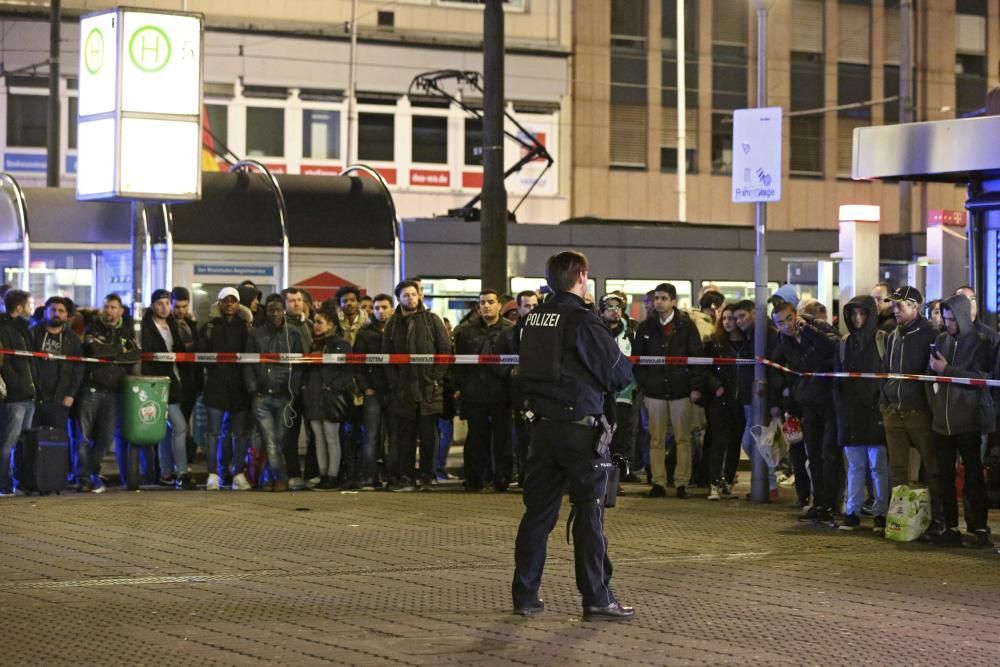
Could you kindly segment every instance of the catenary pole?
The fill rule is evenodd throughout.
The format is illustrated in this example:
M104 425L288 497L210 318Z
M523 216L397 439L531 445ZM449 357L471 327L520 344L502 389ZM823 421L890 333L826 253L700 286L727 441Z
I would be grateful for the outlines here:
M504 22L502 0L486 0L484 15L484 41L483 46L484 84L483 139L483 157L484 177L480 227L481 233L481 274L482 286L492 288L504 293L507 289L507 195L504 184L503 128L504 84Z
M766 357L766 351L768 323L767 308L768 293L767 289L768 275L766 244L766 204L758 201L755 205L755 224L756 248L754 268L755 288L755 308L754 353L757 358ZM757 18L757 107L762 108L767 106L767 40L766 29L767 9L765 0L753 0ZM769 471L758 448L754 446L752 459L751 500L758 503L769 502ZM752 398L752 424L766 425L768 419L766 398L767 384L765 367L759 363L754 366L754 390Z
M58 187L60 183L60 76L60 36L61 14L61 0L51 0L50 9L49 77L48 119L47 128L47 148L46 181L47 187ZM69 122L75 122L74 118Z

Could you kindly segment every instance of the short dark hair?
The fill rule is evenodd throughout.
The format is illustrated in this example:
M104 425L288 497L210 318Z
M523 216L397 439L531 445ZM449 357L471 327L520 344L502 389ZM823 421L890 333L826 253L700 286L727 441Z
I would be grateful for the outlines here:
M419 295L419 286L417 282L411 279L407 279L399 282L394 289L394 294L398 300L401 292L406 288L411 287L417 290Z
M699 306L701 309L714 308L718 308L725 303L725 296L718 292L713 290L712 291L708 291L703 294L699 301Z
M748 299L744 299L737 302L734 307L732 311L742 311L747 312L752 314L755 313L755 305L754 301Z
M384 301L388 301L392 305L392 297L389 295L384 293L380 293L372 297L365 297L370 298L373 302Z
M66 310L68 314L72 315L75 311L75 307L73 301L68 298L60 296L52 296L45 301L44 308L47 310L50 305L55 304L62 304Z
M533 290L523 290L516 295L516 301L519 308L522 304L521 302L522 298L533 297L538 297L538 294Z
M790 309L793 313L797 312L795 307L791 303L786 301L783 301L774 305L771 315L772 317L783 312Z
M367 294L360 296L359 302L370 301L374 301L373 297Z
M668 294L672 300L677 300L677 293L676 289L674 285L668 282L664 282L659 284L655 287L654 292L664 292Z
M545 278L547 283L553 290L563 292L569 291L576 284L580 274L589 270L589 263L587 258L584 254L574 251L563 251L548 258L545 268Z
M116 293L112 292L105 296L104 302L106 303L110 301L114 301L118 302L118 304L124 308L124 304L121 297Z
M13 311L19 306L26 304L30 298L30 294L28 292L18 289L10 289L4 295L4 303L6 311L9 313Z
M489 295L491 294L496 297L498 302L501 301L501 296L498 291L491 288L482 288L479 295L481 297L485 295Z
M881 281L876 283L873 287L873 289L876 287L884 287L887 291L887 292L891 294L895 288L891 284L885 281Z
M336 293L336 298L338 303L348 294L354 294L356 299L359 301L361 300L361 294L359 288L353 285L344 285L339 288Z
M300 294L305 292L299 288L295 287L289 287L281 290L280 295L284 298L291 294Z
M284 296L280 293L273 293L268 295L264 302L265 308L271 303L276 302L280 302L284 308L285 302Z

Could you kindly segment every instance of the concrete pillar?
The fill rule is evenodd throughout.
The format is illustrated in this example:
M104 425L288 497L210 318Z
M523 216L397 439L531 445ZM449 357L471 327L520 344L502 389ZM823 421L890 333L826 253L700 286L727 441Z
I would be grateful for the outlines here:
M844 305L852 298L859 295L867 295L871 289L879 280L879 233L880 207L868 205L842 205L839 209L839 266L839 302Z
M836 314L834 311L834 301L838 298L834 290L834 269L835 263L831 260L819 260L817 263L817 290L816 299L827 307L831 322Z
M953 293L956 288L968 283L968 251L966 231L966 211L930 210L927 217L927 256L929 263L926 269L926 284L925 301L942 298Z

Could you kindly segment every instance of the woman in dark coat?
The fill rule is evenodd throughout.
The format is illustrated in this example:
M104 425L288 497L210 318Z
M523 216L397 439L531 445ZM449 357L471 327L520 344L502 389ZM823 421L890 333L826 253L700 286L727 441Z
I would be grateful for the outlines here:
M708 420L711 424L708 457L710 487L709 500L737 498L732 489L738 464L741 438L745 425L743 402L740 392L740 385L736 366L723 364L713 368L706 385L706 392L710 400L707 410ZM729 304L723 310L717 322L715 331L706 344L706 356L728 358L737 358L738 345L745 338L736 324L734 313L735 304Z
M348 365L317 363L308 368L303 400L305 419L309 424L315 438L317 462L319 467L320 481L316 488L326 490L335 488L341 460L341 445L339 435L340 423L343 419L348 399L346 392L353 382L353 370ZM325 306L314 313L313 326L313 340L311 352L325 354L346 354L351 352L351 347L342 336L338 318L335 312Z

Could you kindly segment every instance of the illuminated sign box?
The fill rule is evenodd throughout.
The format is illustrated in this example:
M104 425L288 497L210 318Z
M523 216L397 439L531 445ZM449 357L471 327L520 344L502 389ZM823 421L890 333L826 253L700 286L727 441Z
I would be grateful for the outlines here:
M182 201L200 199L201 189L202 88L203 68L203 15L119 8L81 16L77 184L78 200L117 200Z

